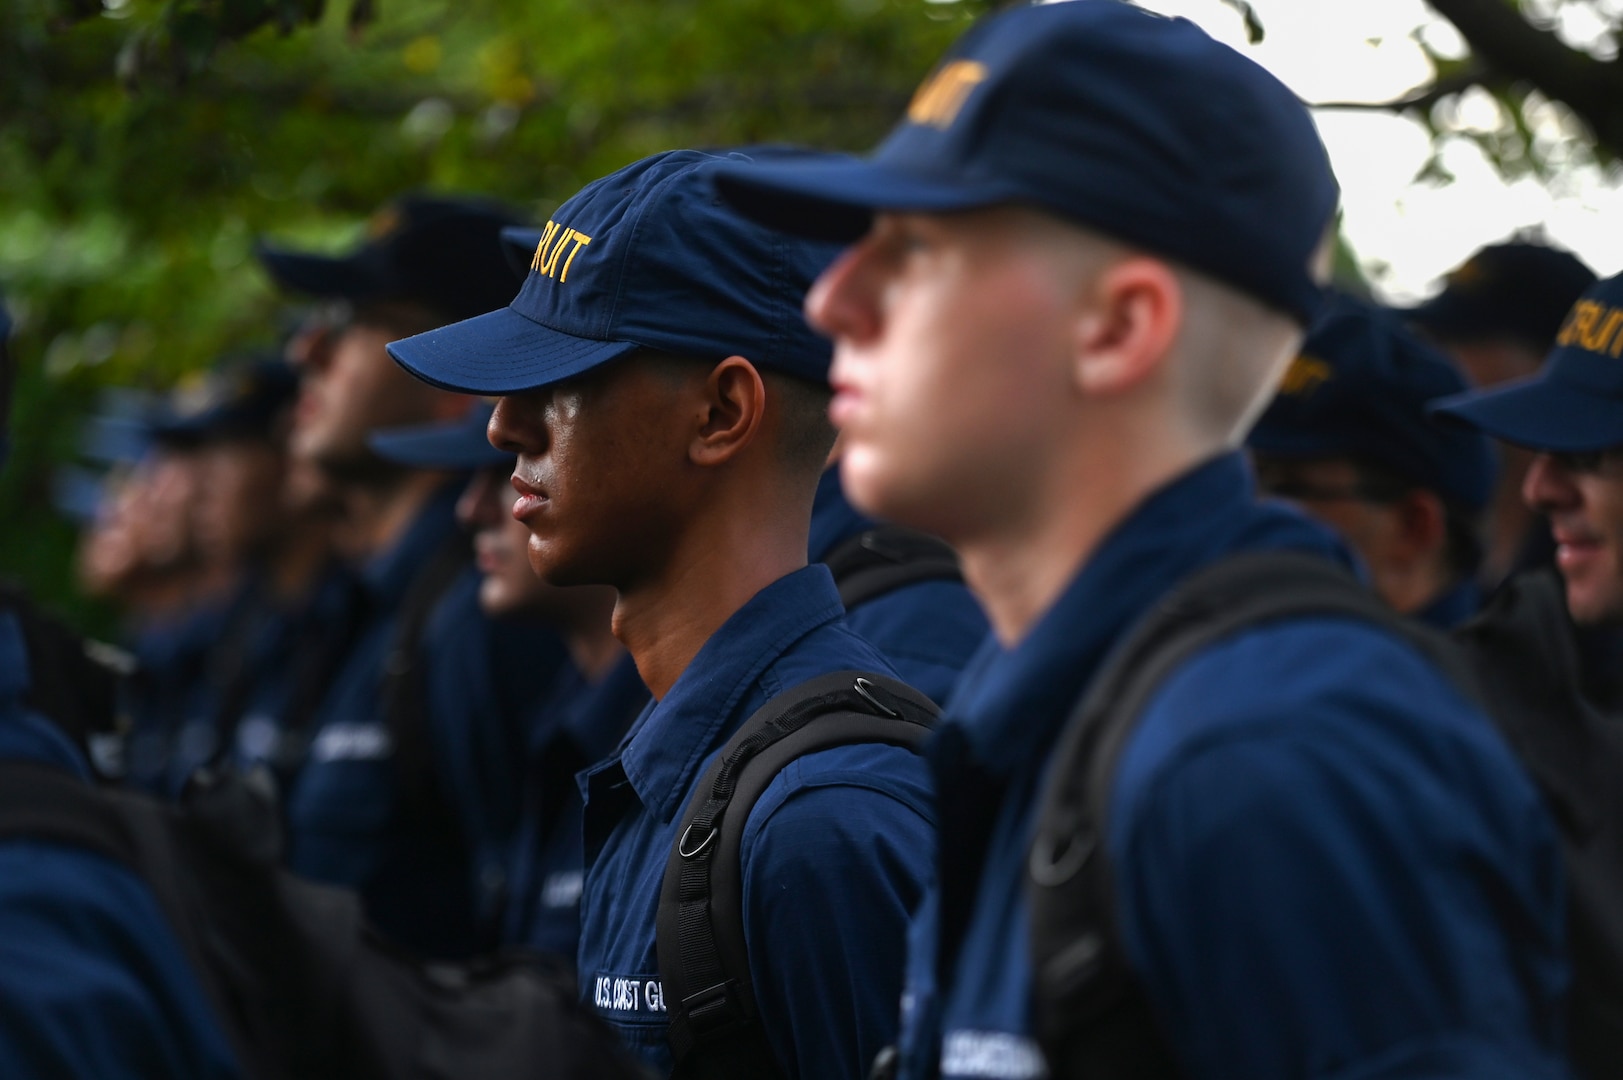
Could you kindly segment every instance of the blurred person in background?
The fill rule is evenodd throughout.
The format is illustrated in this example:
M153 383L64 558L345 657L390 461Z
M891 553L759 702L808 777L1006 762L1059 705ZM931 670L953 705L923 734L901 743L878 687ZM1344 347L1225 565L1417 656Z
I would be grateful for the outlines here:
M424 671L426 734L435 764L472 856L470 867L482 948L500 943L509 906L527 906L535 899L514 890L520 833L570 834L574 842L569 867L578 879L581 863L578 808L568 826L558 822L580 803L572 774L611 748L646 699L646 692L602 723L595 716L571 727L580 698L590 696L624 653L609 629L614 593L604 588L558 588L544 584L531 569L527 555L528 529L511 516L513 455L491 447L485 432L493 406L477 400L460 421L373 433L370 444L384 458L406 466L461 471L471 475L455 507L458 522L471 537L475 560L442 603L424 633L423 648L443 657ZM542 791L531 790L534 760L563 743L578 750L584 760ZM552 915L564 925L552 940L525 942L573 960L577 898ZM485 618L461 619L460 610L474 604Z
M82 538L78 561L80 583L88 594L113 601L123 609L126 624L124 636L138 667L127 688L131 726L124 754L125 777L132 785L158 793L169 790L171 752L181 718L192 708L205 678L207 654L225 624L241 566L208 558L199 543L197 508L204 486L203 461L189 439L165 437L161 415L150 420L148 449L136 465L111 477L100 508Z
M1429 400L1466 389L1465 381L1447 356L1407 331L1392 313L1346 297L1336 297L1309 333L1275 397L1247 438L1262 492L1289 499L1340 533L1364 563L1375 591L1394 609L1446 629L1475 614L1483 598L1475 577L1481 557L1481 517L1493 495L1497 466L1491 445L1480 434L1440 427L1425 412Z
M1409 323L1458 361L1471 385L1487 388L1536 374L1573 302L1597 279L1593 271L1572 253L1536 242L1516 241L1484 246L1446 276L1442 292L1406 313ZM1552 564L1554 549L1547 527L1521 500L1521 485L1532 456L1521 447L1502 445L1500 475L1489 514L1487 542L1479 578L1488 590L1521 570Z
M1573 307L1542 367L1534 375L1436 402L1439 415L1488 434L1531 455L1521 494L1530 510L1548 521L1555 546L1553 564L1562 577L1568 610L1579 629L1583 684L1590 700L1613 713L1623 716L1623 654L1617 629L1623 625L1623 359L1623 275L1594 284Z
M0 1076L92 1080L134 1080L158 1076L180 1080L228 1080L239 1075L231 1049L199 983L148 887L127 867L85 848L0 834ZM82 674L65 666L41 664L22 615L9 603L0 613L0 769L13 769L44 783L89 784L93 777L84 753L39 702L54 681L82 682ZM0 445L7 435L13 369L7 346L9 323L0 305ZM0 781L0 802L19 797L18 784Z
M431 956L464 955L479 945L469 851L423 737L428 669L453 662L457 648L488 633L468 585L469 546L453 517L465 476L454 471L402 467L374 452L368 436L383 429L455 420L465 412L467 399L413 380L389 361L384 344L506 303L516 290L500 246L498 230L521 220L506 208L478 199L408 196L378 211L362 245L337 258L261 246L257 254L270 277L285 290L326 303L322 315L296 335L287 352L302 376L290 443L292 455L320 469L341 505L340 540L359 582L340 637L325 649L329 663L307 705L284 720L284 735L306 748L286 793L290 866L311 879L357 888L374 923L392 938Z
M276 354L251 354L227 358L178 401L174 412L158 427L160 438L189 447L200 483L193 512L195 540L202 561L235 570L236 584L223 621L205 656L201 685L184 707L168 757L168 789L175 793L198 766L224 757L283 766L278 720L300 693L310 666L323 664L330 627L344 620L350 584L334 553L332 502L293 490L287 446L299 380L295 370Z

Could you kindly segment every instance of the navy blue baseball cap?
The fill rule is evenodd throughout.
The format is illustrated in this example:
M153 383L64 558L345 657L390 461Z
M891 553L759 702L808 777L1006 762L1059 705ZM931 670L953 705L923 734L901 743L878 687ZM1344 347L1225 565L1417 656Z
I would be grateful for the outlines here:
M273 279L284 288L318 298L346 300L356 304L407 302L428 308L450 320L463 319L506 303L516 290L500 241L501 228L524 224L526 216L503 204L482 198L408 195L384 207L369 221L367 241L346 255L331 257L287 250L259 241L255 252Z
M1246 443L1255 451L1278 458L1313 459L1346 457L1370 462L1469 510L1481 510L1491 500L1498 471L1493 445L1478 433L1435 424L1427 414L1428 401L1466 388L1465 379L1448 356L1404 328L1396 313L1336 295L1309 333L1300 354L1287 371L1278 394L1254 427Z
M1581 453L1623 447L1623 274L1597 282L1573 305L1539 374L1483 390L1452 396L1434 403L1435 414L1517 445L1543 451Z
M1294 317L1304 327L1318 311L1329 262L1323 255L1339 190L1307 109L1276 78L1186 20L1162 17L1117 0L1071 0L1007 10L980 22L959 41L914 96L905 117L870 157L859 161L743 164L718 171L718 190L745 214L787 231L850 243L866 232L876 211L950 212L1007 203L1034 205L1127 243L1187 264Z
M266 352L229 357L194 383L178 388L169 398L166 409L152 422L152 436L168 445L189 445L230 438L267 438L296 399L299 382L297 372L278 354Z
M1483 247L1445 277L1445 288L1436 296L1407 312L1409 321L1440 341L1470 342L1502 338L1522 341L1541 352L1550 346L1574 302L1596 281L1596 274L1573 253L1538 243L1513 242Z
M504 256L511 271L515 278L522 283L530 271L530 264L544 234L543 229L526 226L508 226L501 229L500 236Z
M369 435L368 442L372 450L386 461L413 468L470 470L501 467L510 469L516 460L516 455L499 450L488 441L486 430L495 406L487 401L476 401L461 419L450 422L380 430Z
M741 355L759 367L823 383L833 354L830 343L807 327L800 308L807 289L838 252L835 246L783 235L746 219L716 198L711 177L726 161L745 159L680 149L645 158L588 185L557 209L535 248L523 288L509 306L477 318L392 343L387 350L406 370L434 385L461 392L500 395L566 380L641 347L706 360Z

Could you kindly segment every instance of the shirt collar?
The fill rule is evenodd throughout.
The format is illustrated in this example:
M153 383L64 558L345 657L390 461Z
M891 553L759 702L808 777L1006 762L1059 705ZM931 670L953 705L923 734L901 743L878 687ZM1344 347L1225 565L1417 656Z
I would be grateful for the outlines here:
M372 556L359 568L359 579L375 599L398 601L407 589L413 578L442 542L456 531L455 506L461 486L453 481L436 490L403 533L392 546Z
M627 652L596 683L586 683L577 676L576 691L560 727L561 733L570 739L588 765L598 762L611 753L636 713L649 700L649 693L641 678L632 656Z
M702 762L728 738L746 718L740 707L763 682L763 675L791 646L811 632L842 617L844 610L828 569L820 564L797 570L761 590L710 637L665 696L645 710L627 740L619 762L642 804L664 821L677 811Z
M1346 551L1329 531L1284 505L1257 502L1249 467L1239 453L1225 453L1183 474L1145 500L1110 533L1047 612L1015 647L1006 651L991 637L973 658L956 692L945 726L960 730L974 757L988 770L1006 775L1042 754L1107 652L1127 626L1178 581L1229 552L1250 548L1290 548L1317 551L1350 565Z
M825 470L820 479L813 505L809 541L809 558L813 561L823 561L839 543L874 526L874 522L857 511L844 496L837 464Z

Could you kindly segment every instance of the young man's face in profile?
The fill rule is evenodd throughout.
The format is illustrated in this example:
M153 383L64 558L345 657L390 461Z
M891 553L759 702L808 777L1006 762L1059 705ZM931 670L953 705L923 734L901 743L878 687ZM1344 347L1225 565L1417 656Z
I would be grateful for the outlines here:
M1538 454L1523 483L1523 497L1529 506L1548 517L1557 548L1556 564L1565 582L1569 611L1578 624L1623 622L1623 447L1597 453L1581 454Z
M829 414L843 434L842 481L853 502L866 511L955 537L997 511L1004 483L1040 458L1066 402L1072 301L1048 247L1038 236L1042 219L1031 211L999 208L947 215L880 214L870 232L824 273L807 298L806 311L812 324L837 342L830 382L837 392Z
M492 443L519 455L511 483L517 494L511 513L529 529L528 557L536 575L552 585L607 584L626 589L662 566L686 510L683 499L691 478L686 451L690 423L671 375L632 356L614 360L584 375L541 389L501 397L488 427Z

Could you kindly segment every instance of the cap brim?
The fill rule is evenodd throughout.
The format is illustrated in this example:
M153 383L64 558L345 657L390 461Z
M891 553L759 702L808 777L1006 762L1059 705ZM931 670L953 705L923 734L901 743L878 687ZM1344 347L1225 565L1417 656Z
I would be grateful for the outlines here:
M1429 412L1440 420L1466 425L1506 442L1531 449L1558 452L1591 452L1623 445L1623 401L1596 396L1548 378L1537 376L1500 387L1452 395L1430 403Z
M372 450L385 460L411 468L468 470L511 466L516 456L496 448L461 424L425 428L387 429L373 433L367 439Z
M286 290L320 298L333 298L362 301L386 291L377 269L371 262L360 257L334 258L281 250L260 242L255 244L255 254L273 280Z
M411 374L433 385L466 394L503 395L542 387L571 378L639 347L635 342L582 338L556 331L507 307L386 345L389 355Z
M914 175L876 161L850 160L722 165L716 169L714 181L719 194L742 215L785 233L821 241L850 243L868 232L874 212L945 212L971 209L1017 199L1018 195L1004 184L975 184Z

